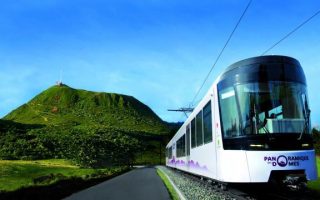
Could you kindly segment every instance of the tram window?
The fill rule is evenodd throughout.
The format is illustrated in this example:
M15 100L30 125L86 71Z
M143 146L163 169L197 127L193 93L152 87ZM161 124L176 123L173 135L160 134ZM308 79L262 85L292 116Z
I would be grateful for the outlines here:
M241 115L243 135L254 134L277 133L300 133L304 130L305 124L308 119L306 112L305 106L303 103L303 99L299 96L305 93L305 86L297 83L273 82L266 83L250 83L236 86L237 90L237 96L239 100L239 106Z
M171 145L168 149L168 158L172 158L172 147Z
M197 136L196 139L197 137L196 142L197 140L196 146L201 146L203 143L203 125L202 120L203 122L202 116L203 118L202 114L202 110L197 114L196 119L196 134Z
M278 106L268 111L268 114L269 118L278 119L283 119L282 109L282 105L281 105L279 106Z
M195 124L195 120L194 118L191 122L191 146L192 148L196 147L196 129Z
M185 156L186 154L186 150L185 146L186 148L185 143L185 134L181 137L180 141L181 139L181 156Z
M166 149L165 155L168 159L169 153L168 154L169 150L167 147Z
M185 133L177 142L177 157L181 157L185 156Z
M203 110L203 120L204 142L205 144L211 142L212 140L212 122L211 105L211 101L209 101L206 105Z
M233 137L238 136L240 132L239 129L240 125L236 99L235 94L233 87L230 87L225 89L220 92L220 112L222 123L224 137Z
M180 140L179 140L175 143L177 144L176 149L176 156L177 158L180 157Z
M180 144L179 139L176 143L176 157L179 157L180 152L179 147L180 146L179 142Z
M190 124L188 124L186 128L186 155L190 155Z

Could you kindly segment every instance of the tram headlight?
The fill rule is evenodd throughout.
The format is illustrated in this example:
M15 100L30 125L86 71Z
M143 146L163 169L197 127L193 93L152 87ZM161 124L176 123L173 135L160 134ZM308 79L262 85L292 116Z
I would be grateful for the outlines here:
M264 145L260 144L250 144L250 147L256 147L260 148L264 147Z
M268 149L269 146L266 144L250 144L249 146L252 148L262 148L260 149L264 148L262 149Z

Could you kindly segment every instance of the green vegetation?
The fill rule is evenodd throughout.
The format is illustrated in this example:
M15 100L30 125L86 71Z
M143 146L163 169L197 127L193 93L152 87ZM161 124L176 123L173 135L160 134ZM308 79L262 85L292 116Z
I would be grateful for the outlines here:
M15 160L19 159L26 160L46 159L57 158L70 160L79 165L86 167L96 167L118 165L147 164L157 164L161 161L160 156L163 157L164 147L177 125L165 123L148 107L133 97L124 95L117 94L92 92L83 90L77 90L62 84L62 86L54 86L46 90L35 97L29 102L21 106L7 115L4 119L0 120L0 159L7 160Z
M176 191L173 187L172 185L164 173L159 169L157 169L157 173L162 180L168 190L169 193L172 200L178 200L180 199Z
M317 155L320 155L320 131L318 129L314 128L313 127L312 132L313 138L315 143L314 145L316 152Z
M130 165L134 158L134 152L138 151L143 147L142 142L124 132L99 129L77 129L73 127L59 127L55 128L51 127L45 127L45 128L29 130L22 133L9 131L0 135L0 158L13 160L14 159L33 160L37 159L58 158L69 159L82 166L87 167L98 167L104 165Z
M51 126L76 126L80 128L95 127L101 127L109 129L115 129L128 132L154 134L159 135L168 134L168 128L166 125L150 108L131 96L123 95L112 93L94 92L74 89L65 85L60 86L54 86L44 91L35 97L29 102L16 109L3 118L3 119L26 124L39 124Z
M13 191L18 189L22 187L28 187L36 185L49 185L54 183L60 180L65 180L76 177L80 177L83 179L89 179L91 178L111 176L113 174L118 173L126 169L122 167L115 167L100 169L95 169L81 168L75 165L68 161L60 159L52 159L50 160L24 161L10 161L4 160L0 161L0 191Z
M308 187L320 193L320 156L317 156L317 161L318 175L318 179L314 181L309 181L308 183ZM314 145L315 149L317 155L320 155L320 131L318 129L314 128L313 127L312 132L314 141Z
M320 193L320 177L318 177L318 179L314 181L309 181L308 184L308 188L313 189L311 190L315 190ZM320 157L317 157L317 164L318 172L318 176L320 176Z

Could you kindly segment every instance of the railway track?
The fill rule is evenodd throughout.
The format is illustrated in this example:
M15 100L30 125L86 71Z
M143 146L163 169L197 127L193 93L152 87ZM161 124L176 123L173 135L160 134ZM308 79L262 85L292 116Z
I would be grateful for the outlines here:
M189 179L196 182L201 185L205 188L211 188L211 190L223 199L249 200L271 200L269 199L276 200L320 200L320 195L314 192L307 189L303 191L294 191L284 188L276 187L272 185L264 184L254 184L256 185L248 184L230 184L226 185L206 178L190 174L178 170L168 169L178 174Z

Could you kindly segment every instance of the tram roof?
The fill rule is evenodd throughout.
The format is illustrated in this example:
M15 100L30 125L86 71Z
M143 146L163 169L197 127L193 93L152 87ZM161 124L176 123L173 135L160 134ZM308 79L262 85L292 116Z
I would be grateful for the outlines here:
M294 58L286 56L280 55L269 55L265 56L260 56L248 58L237 62L233 64L226 68L226 69L223 73L223 74L240 67L245 66L256 64L278 63L286 63L296 65L300 65L299 61Z

